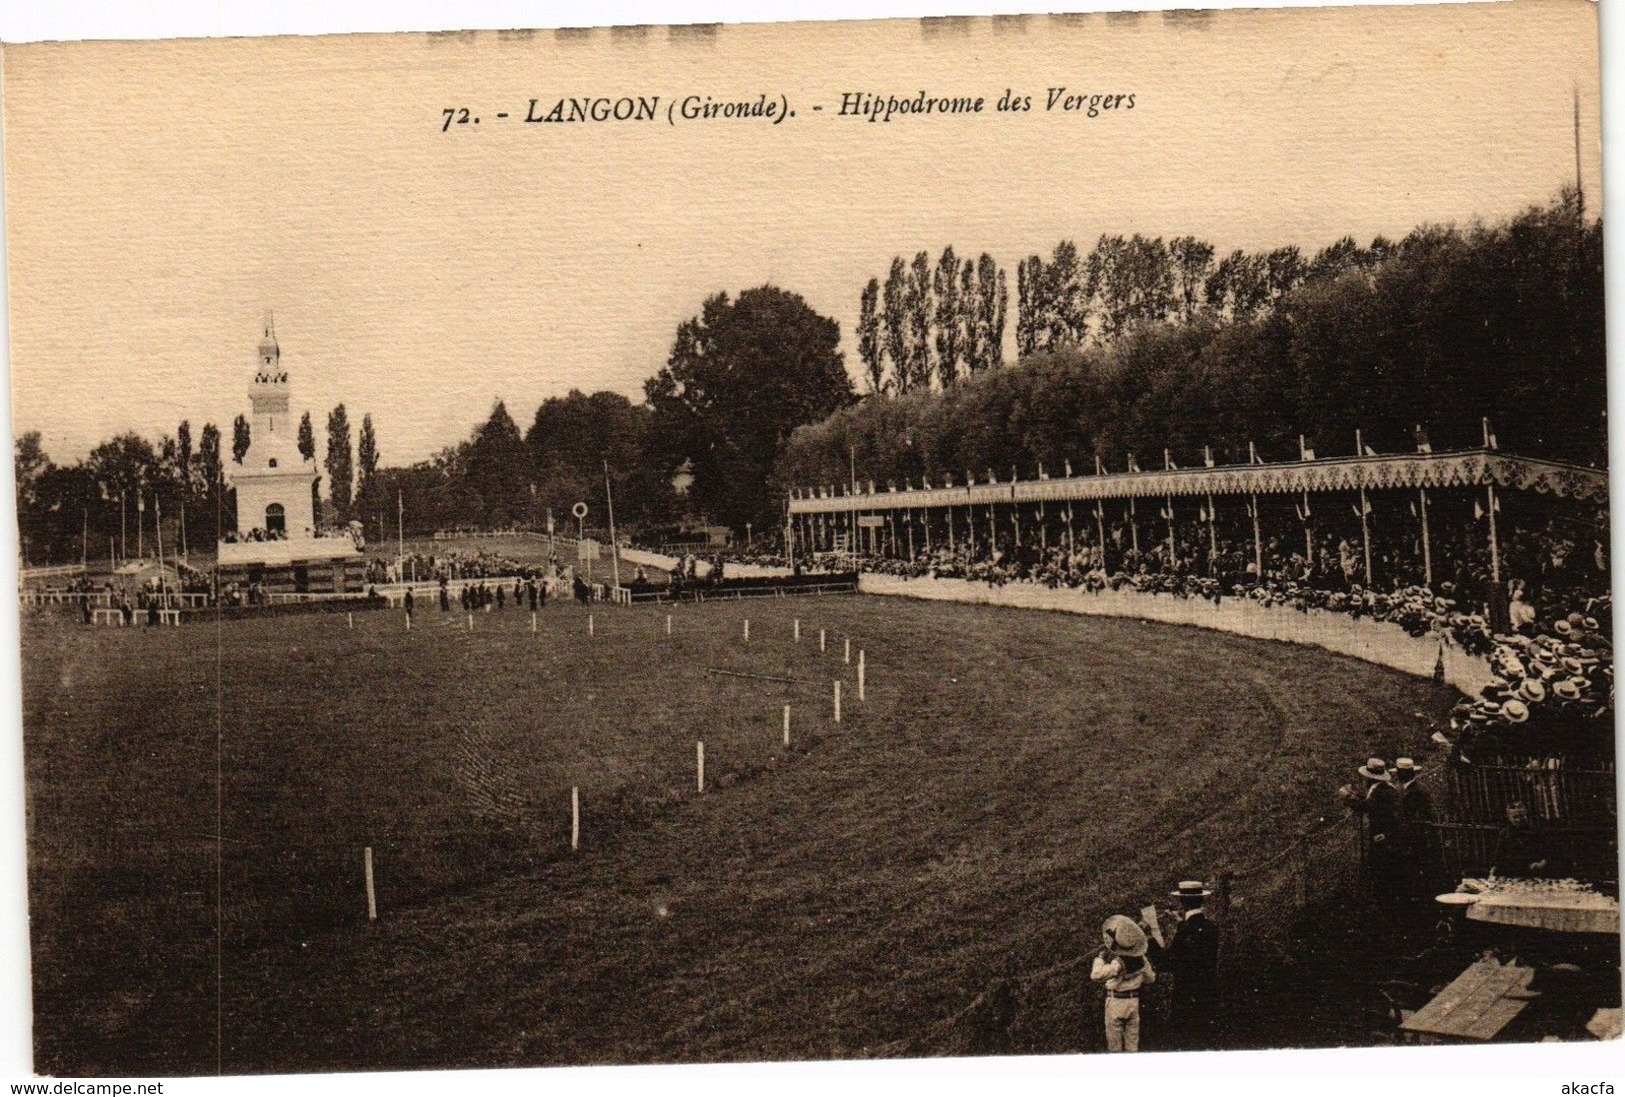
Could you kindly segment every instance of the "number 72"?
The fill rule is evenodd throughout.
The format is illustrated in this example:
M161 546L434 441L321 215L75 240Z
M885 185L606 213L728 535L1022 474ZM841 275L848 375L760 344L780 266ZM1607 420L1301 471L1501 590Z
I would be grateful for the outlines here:
M466 108L446 108L442 110L445 120L441 132L446 132L452 123L465 124L470 123L470 109Z

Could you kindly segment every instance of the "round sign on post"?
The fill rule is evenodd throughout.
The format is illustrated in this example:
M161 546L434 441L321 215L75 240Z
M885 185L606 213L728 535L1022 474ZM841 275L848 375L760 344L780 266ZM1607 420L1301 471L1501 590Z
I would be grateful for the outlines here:
M588 513L588 506L583 502L577 502L572 509L572 515L579 520L584 520Z

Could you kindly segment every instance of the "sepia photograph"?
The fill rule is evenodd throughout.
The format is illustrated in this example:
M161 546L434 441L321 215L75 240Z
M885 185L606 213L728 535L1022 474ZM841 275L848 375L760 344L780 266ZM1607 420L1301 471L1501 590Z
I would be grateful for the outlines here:
M578 1067L1044 1060L1133 1079L1119 1053L1194 1065L1283 1050L1383 1049L1422 1070L1525 1044L1547 1078L1622 1035L1599 6L1586 0L1469 3L12 42L0 54L17 615L18 830L31 1076L160 1080Z

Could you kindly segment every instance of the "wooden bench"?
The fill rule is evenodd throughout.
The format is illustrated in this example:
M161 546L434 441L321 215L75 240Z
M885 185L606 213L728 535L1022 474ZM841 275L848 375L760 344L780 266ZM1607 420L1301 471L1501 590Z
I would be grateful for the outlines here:
M1503 965L1492 958L1476 961L1423 1007L1402 1023L1400 1028L1409 1033L1461 1041L1490 1041L1522 1012L1532 997L1529 988L1535 973L1534 969L1511 963Z

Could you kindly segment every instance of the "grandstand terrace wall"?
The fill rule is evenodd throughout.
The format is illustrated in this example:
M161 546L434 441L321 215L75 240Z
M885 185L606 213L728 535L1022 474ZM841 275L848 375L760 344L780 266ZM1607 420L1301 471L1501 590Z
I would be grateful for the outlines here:
M997 586L978 581L949 578L912 578L866 573L859 578L860 593L1128 618L1199 627L1259 639L1309 645L1420 677L1432 677L1441 649L1437 636L1413 637L1394 623L1352 618L1342 614L1264 606L1247 599L1226 598L1217 604L1209 600L1139 592L1105 590L1098 593L1072 588L1052 588L1035 583L1015 582ZM1487 662L1447 643L1443 646L1444 680L1465 694L1475 695L1494 678Z

